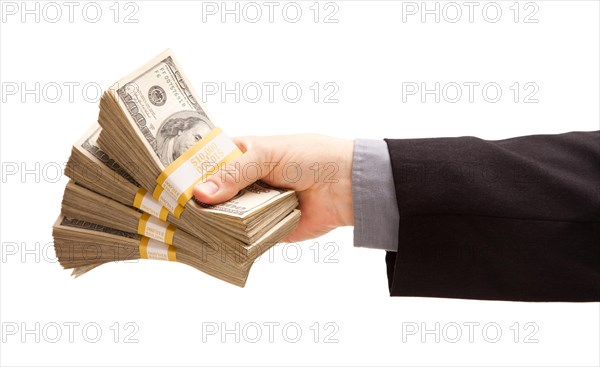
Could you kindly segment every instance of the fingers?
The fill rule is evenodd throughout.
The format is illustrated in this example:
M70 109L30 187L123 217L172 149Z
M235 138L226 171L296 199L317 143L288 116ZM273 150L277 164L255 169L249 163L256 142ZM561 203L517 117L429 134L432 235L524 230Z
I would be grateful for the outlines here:
M204 182L198 184L194 189L194 196L200 201L209 204L217 204L229 200L241 190L264 176L254 176L252 181L248 180L243 173L244 170L249 164L262 166L264 158L258 149L250 149L247 143L244 139L235 139L236 143L242 147L242 149L247 149L243 155L235 161L220 169Z

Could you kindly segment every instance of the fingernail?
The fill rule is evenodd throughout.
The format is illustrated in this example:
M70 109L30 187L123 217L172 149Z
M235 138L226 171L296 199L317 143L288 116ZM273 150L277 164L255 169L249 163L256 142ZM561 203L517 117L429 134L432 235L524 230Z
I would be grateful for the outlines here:
M197 191L201 192L205 195L210 196L214 195L218 190L218 187L214 182L210 181L206 181L208 182L201 183L196 186Z

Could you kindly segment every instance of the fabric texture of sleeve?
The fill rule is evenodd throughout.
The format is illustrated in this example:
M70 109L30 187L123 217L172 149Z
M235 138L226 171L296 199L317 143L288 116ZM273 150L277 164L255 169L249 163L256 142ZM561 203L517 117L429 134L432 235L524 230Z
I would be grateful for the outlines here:
M472 137L386 140L390 155L400 216L397 252L387 252L388 280L391 296L409 296L528 301L600 301L600 131L546 135L536 135L496 141L488 141Z
M394 181L387 144L382 140L375 140L355 139L352 169L352 187L354 222L354 246L396 251L398 244L398 223L399 218Z

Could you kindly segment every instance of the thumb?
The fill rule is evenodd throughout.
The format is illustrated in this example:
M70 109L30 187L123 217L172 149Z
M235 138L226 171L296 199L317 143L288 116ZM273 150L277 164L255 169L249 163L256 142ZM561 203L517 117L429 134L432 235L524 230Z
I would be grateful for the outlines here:
M224 202L232 198L241 190L256 181L266 176L268 173L264 172L263 158L257 151L257 149L249 149L240 157L236 160L218 170L206 180L197 184L194 189L194 197L205 204L216 204ZM253 167L248 171L252 171L252 176L250 179L243 174L247 171L247 167Z

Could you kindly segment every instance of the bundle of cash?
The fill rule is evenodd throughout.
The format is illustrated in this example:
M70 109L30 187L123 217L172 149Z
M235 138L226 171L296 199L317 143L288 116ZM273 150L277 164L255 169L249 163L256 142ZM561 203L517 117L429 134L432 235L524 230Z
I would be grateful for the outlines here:
M201 255L194 254L137 234L123 231L77 219L61 216L54 225L53 232L55 250L60 264L66 269L74 269L74 275L79 275L98 266L108 262L147 259L154 259L180 262L235 285L244 286L251 266L251 262L240 268L226 266L219 255L209 248L203 247L195 252L205 252Z
M167 50L145 65L117 83L102 95L98 120L73 147L64 173L72 180L66 186L63 198L61 215L54 226L55 247L62 267L73 269L73 275L79 276L106 262L143 258L171 260L187 264L213 276L239 286L244 286L250 268L255 259L294 230L300 216L294 191L274 188L259 181L242 190L233 199L218 205L207 205L196 200L192 194L192 188L243 154L229 137L211 122L171 51ZM97 256L89 256L90 249L95 250Z

